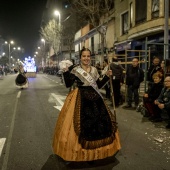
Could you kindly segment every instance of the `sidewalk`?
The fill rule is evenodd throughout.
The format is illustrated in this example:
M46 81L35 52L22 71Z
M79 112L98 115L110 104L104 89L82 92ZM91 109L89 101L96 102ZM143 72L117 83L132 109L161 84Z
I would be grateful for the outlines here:
M144 82L142 82L139 89L139 95L141 102L142 100L142 98L145 90L145 86ZM124 95L126 95L125 90L126 92L127 88L125 85L124 83L121 87L121 92L125 99L126 96ZM105 93L106 93L103 87L101 90L100 88L100 92L104 95L105 98Z

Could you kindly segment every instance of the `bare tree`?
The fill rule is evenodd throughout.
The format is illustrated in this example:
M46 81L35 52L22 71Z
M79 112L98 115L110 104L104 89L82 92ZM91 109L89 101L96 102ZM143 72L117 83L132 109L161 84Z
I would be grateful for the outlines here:
M85 19L84 18L91 24L95 27L96 27L104 23L101 23L101 18L105 15L109 15L114 5L114 0L77 0L69 0L74 11L75 12L84 17L81 19Z
M101 18L103 18L110 15L114 6L114 0L69 0L69 1L71 4L73 11L74 12L78 13L78 15L82 17L82 19L88 20L86 21L91 24L97 30L101 36L101 50L103 51L104 49L106 33L107 29L107 25L108 23L104 21L105 20Z
M55 53L57 53L59 51L61 43L62 33L62 25L59 23L55 21L57 20L53 19L51 20L50 20L44 28L42 26L40 32L41 36L45 39L45 41L48 45L53 47Z
M76 32L80 27L78 28L77 22L75 14L71 14L67 20L65 20L62 22L63 26L63 35L62 33L63 46L67 46L66 47L69 52L70 58L71 60L71 55L73 47L74 41L74 37Z

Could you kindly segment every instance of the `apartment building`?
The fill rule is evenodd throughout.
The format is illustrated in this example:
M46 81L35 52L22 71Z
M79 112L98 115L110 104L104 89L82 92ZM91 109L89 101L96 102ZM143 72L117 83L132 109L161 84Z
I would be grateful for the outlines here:
M164 57L164 44L165 18L165 0L114 0L114 7L113 11L114 11L111 15L104 18L105 22L101 25L99 27L105 26L107 22L106 40L105 45L105 49L107 49L108 55L112 56L115 55L120 56L124 56L124 61L126 56L131 56L128 58L135 56L145 56L145 50L149 50L150 52L150 58L156 55L163 59ZM83 45L87 45L92 51L95 55L95 59L101 62L106 54L103 56L101 56L100 49L101 38L99 34L96 30L96 28L86 29L86 34L81 34L82 30L79 31L79 35L77 31L75 38L75 50L77 55ZM168 43L170 37L168 35ZM146 49L146 42L148 46ZM168 24L170 21L168 18ZM156 43L162 43L159 45ZM128 50L128 54L126 53Z

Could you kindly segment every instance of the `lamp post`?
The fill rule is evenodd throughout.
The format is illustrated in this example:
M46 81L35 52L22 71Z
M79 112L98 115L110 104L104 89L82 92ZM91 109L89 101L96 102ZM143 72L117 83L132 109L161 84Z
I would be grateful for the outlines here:
M45 57L45 39L42 38L41 41L43 42L44 48L44 55ZM42 59L42 67L44 70L44 58L43 56Z
M8 44L8 54L9 66L9 70L10 68L10 56L11 52L10 50L11 46L10 48L11 44L14 44L14 41L10 41L9 44L6 40L5 43L6 44Z
M45 39L42 38L41 40L43 43L45 49Z
M61 24L60 12L57 10L55 10L54 13L55 16L58 16L58 22L59 32L60 30L60 25L61 27L60 23ZM59 44L59 51L62 52L61 47L61 39L58 41L60 41ZM58 55L58 67L59 65L59 58L60 52ZM55 42L54 46L57 46L56 45L56 41L57 37L55 37ZM54 51L57 52L57 50ZM55 25L56 27L56 24ZM55 48L56 48L57 47L55 47Z
M55 10L54 13L55 16L58 16L59 19L58 22L60 26L60 12L57 10Z

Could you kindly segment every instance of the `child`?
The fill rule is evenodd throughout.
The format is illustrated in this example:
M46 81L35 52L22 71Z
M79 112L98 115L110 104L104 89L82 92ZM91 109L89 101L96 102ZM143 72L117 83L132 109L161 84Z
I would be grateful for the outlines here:
M160 108L158 109L164 110L166 111L169 117L168 125L165 127L168 129L170 129L170 76L167 76L164 81L165 87L162 89L161 93L157 99L156 99L154 103Z
M163 87L162 81L161 83L162 77L163 75L159 72L155 73L154 73L152 77L154 82L144 95L143 98L144 105L147 111L148 111L148 115L144 115L144 117L151 117L148 119L154 122L160 122L162 121L161 116L161 110L158 106L154 104L154 102L158 97L160 94Z

